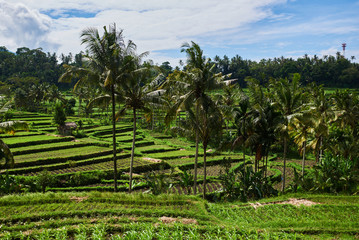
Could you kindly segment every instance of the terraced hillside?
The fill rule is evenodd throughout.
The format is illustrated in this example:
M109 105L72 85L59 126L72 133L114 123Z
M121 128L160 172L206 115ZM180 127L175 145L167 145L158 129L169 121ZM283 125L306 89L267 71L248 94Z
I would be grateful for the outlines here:
M56 191L79 191L90 190L113 191L113 174L112 126L101 125L99 121L91 119L81 119L82 125L81 133L87 137L77 138L70 136L59 136L54 133L56 128L52 123L52 117L48 115L32 113L20 113L15 114L13 120L22 120L28 122L31 126L31 130L27 132L18 132L14 135L0 135L3 140L9 146L15 157L15 166L6 172L13 175L24 176L36 176L51 175L56 179L52 182L48 181L47 190ZM187 193L189 188L180 183L180 176L185 170L193 174L195 150L194 144L188 141L166 135L162 133L157 133L144 129L137 130L134 168L135 178L134 187L140 191L146 191L149 187L146 176L152 172L156 175L161 174L168 176L173 176L172 187L169 191L173 193ZM130 153L132 142L132 126L128 123L119 122L116 126L117 158L117 164L119 171L118 182L120 190L125 191L128 187L128 174L130 163ZM208 193L220 189L219 176L223 171L223 158L231 158L231 169L238 169L243 163L241 154L227 152L223 153L214 152L211 148L207 153L207 174L209 178ZM280 175L280 162L276 162L276 157L272 155L269 171L278 179ZM199 191L202 191L203 159L203 150L200 149L198 171L199 175L198 182ZM300 169L300 165L293 161L292 166ZM78 122L80 119L73 117L68 120ZM250 156L247 156L247 164L251 164Z
M26 194L21 196L11 195L0 198L0 227L0 239L115 239L356 239L359 228L359 197L353 196L309 195L303 196L293 195L248 203L209 203L202 199L193 196L177 195L164 195L156 196L144 194L102 193L96 192L85 192L81 193L66 193Z

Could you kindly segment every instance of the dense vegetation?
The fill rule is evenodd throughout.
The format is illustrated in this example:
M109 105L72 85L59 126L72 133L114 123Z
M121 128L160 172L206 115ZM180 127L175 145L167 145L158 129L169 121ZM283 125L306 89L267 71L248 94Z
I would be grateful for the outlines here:
M22 197L12 196L0 198L0 206L5 214L0 221L5 232L0 236L10 238L21 238L28 235L34 238L65 238L69 236L79 239L92 238L132 239L137 233L150 238L211 238L216 235L225 238L303 238L315 236L330 232L329 237L340 235L353 237L358 228L355 214L347 218L348 212L358 212L357 197L333 197L326 200L320 195L306 195L309 193L358 194L359 168L359 96L355 89L341 89L326 91L322 84L322 73L314 75L320 68L341 86L354 86L355 78L341 76L358 71L357 65L339 55L322 59L304 57L295 61L290 59L277 59L257 63L234 58L225 66L227 60L216 57L214 61L206 57L199 45L193 42L182 45L181 51L187 55L186 65L173 71L165 62L160 68L142 60L148 53L137 54L134 42L125 42L123 32L110 25L101 36L96 28L88 28L81 33L81 40L87 50L85 54L76 55L74 63L70 57L63 56L63 62L56 73L60 83L39 73L31 76L30 70L18 70L19 81L11 82L11 70L2 76L3 86L11 89L1 98L0 149L0 194L36 192L65 192L84 191L84 193L68 193L26 194ZM308 199L316 200L321 205L301 207L261 204L244 205L236 201L246 202L276 196L280 193L299 192ZM20 49L16 55L3 48L1 52L9 62L22 54L33 61L35 55L41 55L44 63L55 55L41 54L41 50ZM128 191L131 195L85 192L92 191ZM72 91L61 92L58 87L62 82L74 87ZM290 217L280 220L286 211L301 218L300 224ZM161 217L173 217L175 224L162 225ZM200 193L203 199L218 203L213 205L197 197ZM29 232L32 227L49 230ZM126 220L113 217L120 212ZM237 72L234 66L235 61L240 62ZM216 220L223 225L211 227ZM131 192L147 192L153 195L145 195ZM324 67L333 67L337 72L332 72ZM177 194L153 197L165 193ZM234 202L229 205L217 202ZM272 200L278 202L288 197ZM339 214L342 222L336 221ZM145 228L141 234L138 228ZM299 67L299 62L307 67ZM31 223L20 226L25 221ZM195 196L178 196L186 194Z

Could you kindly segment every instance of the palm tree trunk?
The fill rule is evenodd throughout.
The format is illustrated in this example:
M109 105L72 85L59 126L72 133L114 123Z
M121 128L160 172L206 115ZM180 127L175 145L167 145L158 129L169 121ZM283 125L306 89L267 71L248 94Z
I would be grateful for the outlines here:
M246 166L245 151L245 139L244 134L245 128L244 130L245 126L245 118L244 118L242 126L243 130L243 143L242 147L243 155L243 164L244 172L245 174Z
M265 177L267 177L267 173L268 163L269 147L268 145L266 152L266 157L265 172Z
M136 129L136 108L133 108L133 137L132 146L131 157L130 168L129 185L129 193L131 193L132 187L132 178L133 172L134 154L135 147Z
M287 146L287 140L288 139L284 138L284 146L283 161L283 172L282 187L282 191L283 193L285 188L286 172L286 162Z
M323 157L323 136L321 136L320 139L320 151L319 160L321 164Z
M262 144L258 144L256 149L255 162L255 171L256 173L259 169L259 161L261 160L262 156Z
M304 177L305 162L306 147L306 142L303 142L303 153L302 168L302 176Z
M203 149L204 147L204 160L203 164L204 170L204 174L203 189L203 199L205 199L206 195L206 187L207 183L206 178L207 175L206 170L206 154L207 144L204 144Z
M194 193L196 196L197 192L197 170L198 160L198 156L199 140L199 133L197 128L196 131L196 150L195 155L194 172Z
M153 111L152 118L152 132L154 129L154 123L155 111Z
M199 141L199 135L198 122L199 106L197 103L196 110L196 143L196 151L195 156L194 173L194 195L198 194L197 193L197 171L198 159Z
M114 190L116 193L118 189L117 186L117 166L116 147L116 128L115 109L115 98L114 87L112 84L111 88L111 92L112 108L112 126L113 144L113 153L114 171Z
M79 106L78 113L78 117L80 117L80 111L82 102L82 98L80 96L79 99Z

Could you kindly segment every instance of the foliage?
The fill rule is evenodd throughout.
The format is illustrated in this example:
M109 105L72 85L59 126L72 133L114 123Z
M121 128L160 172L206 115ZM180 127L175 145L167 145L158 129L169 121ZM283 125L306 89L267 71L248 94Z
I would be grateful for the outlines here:
M187 194L191 194L191 188L193 184L193 175L188 171L184 170L178 175L180 176L179 180L180 186L185 187L187 190Z
M172 176L164 173L159 173L151 172L147 174L146 173L145 179L149 187L149 190L152 194L157 195L164 193L167 193L169 189L173 186L173 180Z
M75 107L76 101L74 98L72 98L67 101L65 101L65 114L68 116L74 115L74 113L75 113L73 108Z
M46 190L46 187L50 186L53 182L54 181L54 177L46 170L44 170L37 176L36 183L41 189L41 190L44 194Z
M87 137L87 135L85 131L83 130L77 129L74 131L72 131L72 135L77 138L83 138Z
M8 109L8 110L4 112L5 113L0 112L0 122L4 122L12 120L10 119L13 118L14 114L12 110Z
M300 82L304 85L311 83L315 83L318 85L325 84L326 87L349 88L354 88L359 86L357 81L358 77L358 69L359 65L338 53L334 56L329 56L325 55L321 58L315 55L311 58L307 54L297 59L280 57L276 57L272 59L263 59L259 61L255 61L244 59L239 55L229 58L226 55L222 57L215 56L214 61L216 64L216 72L221 72L225 74L231 73L233 78L236 78L241 87L245 87L246 83L245 78L249 76L258 79L259 82L264 85L268 83L269 79L289 78L293 73L299 73L302 77Z
M338 193L342 192L352 194L356 192L359 185L359 175L358 170L355 166L354 162L349 159L338 156L334 156L328 153L320 164L314 167L313 171L309 174L305 175L304 177L300 174L294 169L295 178L291 188L294 191L303 191L317 192Z
M237 173L230 168L231 159L224 159L224 172L220 176L221 182L223 186L222 193L222 199L231 201L238 199L242 201L255 200L271 196L277 196L277 191L273 187L272 183L269 177L264 177L264 172L262 171L254 172L252 166L247 166L245 170L242 166Z
M53 122L59 126L63 126L65 123L66 119L66 115L62 104L60 103L56 103L54 107L54 109Z
M17 193L21 192L21 185L15 176L10 175L7 173L5 174L0 174L0 195L4 194L8 194Z

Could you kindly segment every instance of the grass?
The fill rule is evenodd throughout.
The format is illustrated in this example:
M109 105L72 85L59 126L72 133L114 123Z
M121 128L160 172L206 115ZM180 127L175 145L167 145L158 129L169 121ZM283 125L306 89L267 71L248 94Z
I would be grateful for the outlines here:
M183 157L188 157L192 156L192 158L195 154L195 151L193 150L177 150L173 151L163 152L147 154L148 157L158 159L175 159Z
M69 148L86 145L90 144L90 143L83 141L78 142L74 142L70 141L72 142L61 142L55 143L45 144L30 146L21 147L13 148L13 154L16 155L26 154L28 152L32 152L30 151L37 152L41 152L53 149Z
M267 200L272 202L281 201L293 197L303 196L313 200L324 200L321 204L310 206L294 206L286 204L273 204L255 208L247 204L233 202L229 203L209 203L195 196L177 195L168 194L156 196L148 194L132 194L100 192L54 193L49 192L45 194L37 194L11 195L0 198L0 220L1 230L0 237L17 238L24 236L29 236L33 239L62 239L72 238L77 239L354 239L359 229L359 196L307 195L285 195Z
M169 191L177 194L173 195L154 196L143 194L122 194L90 192L70 193L23 194L18 196L8 196L0 198L0 237L20 238L28 235L33 239L59 238L62 233L65 238L84 239L136 239L141 238L156 239L206 239L313 239L354 238L359 229L359 196L305 195L283 195L279 197L261 200L260 203L282 201L292 198L304 198L321 204L317 205L296 207L291 205L268 204L255 209L247 203L236 202L219 204L210 203L193 196L182 196L186 190L176 185ZM15 155L15 162L22 163L28 161L34 165L23 167L31 171L23 172L24 175L36 175L41 168L48 168L50 174L72 176L79 172L90 174L100 169L108 175L96 182L78 184L79 187L65 189L53 188L54 191L84 191L92 189L112 191L112 183L101 182L113 175L111 126L89 126L84 130L91 138L82 139L78 142L70 142L71 138L66 138L44 135L33 135L37 132L21 132L13 137L4 137L4 141L9 144ZM142 130L136 141L135 173L143 174L153 169L159 173L166 172L142 157L148 157L164 160L179 171L193 168L195 150L193 142L178 138L171 138L164 134ZM239 165L242 157L242 153L219 153L211 152L207 157L208 165L207 172L210 177L209 188L215 190L221 187L217 177L220 170L223 157L231 157L234 161L232 167ZM132 141L132 123L124 124L120 122L117 126L119 149L130 150ZM119 172L128 172L130 162L129 151L116 154L121 158L117 160ZM269 161L270 172L279 173L282 165L281 161ZM175 223L165 224L160 220L162 216L175 218ZM300 161L293 160L288 162L288 168L294 167L300 169ZM200 149L199 174L202 175L203 150ZM183 224L182 219L195 219L198 224ZM107 141L108 147L99 147L101 139ZM72 161L68 160L81 154L84 156ZM102 152L103 156L86 156ZM121 183L119 187L126 189L126 183ZM45 117L41 116L37 122L42 122ZM199 184L199 193L203 185ZM49 162L56 158L56 163ZM70 121L76 121L75 117ZM42 158L45 162L41 163Z
M40 159L54 158L59 157L66 158L64 157L70 158L74 155L86 154L99 153L107 151L111 151L111 149L110 148L95 146L80 146L76 148L66 149L47 151L45 151L38 153L29 154L25 155L15 156L15 161L18 162L28 162Z
M103 158L108 160L100 163L91 164L80 166L75 166L62 169L54 170L48 172L51 174L62 174L67 173L84 172L96 170L113 170L113 166L112 155L108 155L108 156L99 157L99 158ZM117 160L117 165L118 169L124 168L128 168L130 163L130 158L125 158L127 159L121 159ZM149 164L147 161L144 161L140 158L135 158L134 161L134 167ZM28 174L31 175L35 175L38 173L34 173L32 174Z
M49 135L38 135L34 136L19 136L15 138L6 138L5 137L4 142L9 145L10 144L20 143L29 142L41 141L46 140L58 139L61 137L57 137Z
M13 135L11 134L0 134L0 138L2 139L7 138L18 138L20 136L30 136L37 135L41 135L44 133L40 133L35 131L23 131L21 132L15 132L17 133Z

